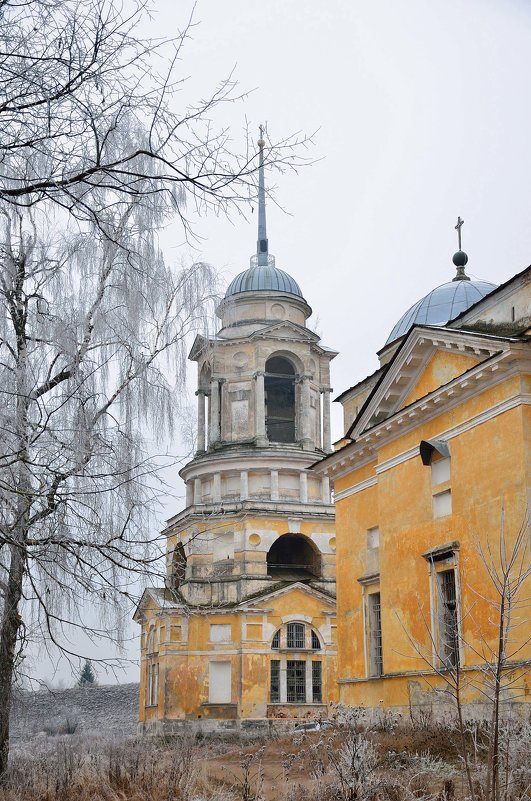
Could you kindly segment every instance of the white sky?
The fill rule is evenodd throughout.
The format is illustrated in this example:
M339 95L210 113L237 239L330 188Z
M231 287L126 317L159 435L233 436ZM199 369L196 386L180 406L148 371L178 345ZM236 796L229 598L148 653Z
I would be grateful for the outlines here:
M274 175L275 197L288 214L268 203L268 243L278 266L295 277L318 319L317 328L325 343L341 352L331 366L335 396L377 368L376 353L403 312L424 294L456 274L450 258L458 246L454 226L458 215L464 218L463 247L469 255L468 275L500 283L529 265L531 252L530 198L531 178L531 2L527 0L318 0L199 0L195 14L197 25L183 55L182 74L190 76L186 97L206 96L234 68L241 90L254 90L245 101L224 108L221 124L230 124L243 143L242 130L246 117L254 127L266 120L272 141L297 131L317 132L310 155L321 160L297 174ZM199 221L195 232L203 239L195 254L182 247L182 235L177 226L164 234L169 259L180 260L183 253L223 269L227 282L248 265L256 243L256 215L247 218L210 217ZM167 35L182 27L192 7L190 0L153 0L157 27ZM179 500L173 499L167 513L178 512ZM125 678L136 681L138 671L132 667ZM335 436L340 435L340 415L336 415Z
M256 128L265 119L272 140L298 130L316 134L310 155L321 160L296 174L272 175L276 199L288 214L268 203L268 237L277 265L294 276L318 319L317 328L325 343L341 352L331 367L336 395L376 368L376 353L403 312L426 292L456 275L450 258L458 246L454 227L458 214L465 219L463 246L469 255L467 273L499 284L529 264L531 252L530 197L531 169L531 3L522 0L336 0L329 2L290 0L198 0L195 17L198 24L184 54L182 69L191 76L189 90L204 93L233 69L242 89L254 90L245 101L224 110L238 138L245 115ZM204 238L197 256L226 271L227 282L247 266L256 242L256 216L247 219L218 217L201 220L196 230ZM155 0L165 31L178 27L192 3Z

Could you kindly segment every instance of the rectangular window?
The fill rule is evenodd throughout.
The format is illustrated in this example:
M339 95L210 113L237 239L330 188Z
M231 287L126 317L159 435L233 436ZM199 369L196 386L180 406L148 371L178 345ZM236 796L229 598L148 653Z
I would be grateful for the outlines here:
M369 665L371 676L380 677L383 673L382 631L381 626L381 612L380 593L376 592L368 595L368 603Z
M380 532L379 527L374 527L367 530L367 549L371 550L379 548L379 544Z
M456 667L459 663L459 647L457 601L455 571L452 569L436 573L438 596L439 650L442 664L450 667Z
M156 706L158 703L158 683L159 667L158 663L152 663L148 665L148 675L147 698L146 698L148 706Z
M314 704L318 704L322 703L322 663L319 661L312 661L312 701Z
M304 624L298 623L289 623L287 627L287 647L291 649L304 649L305 645L305 635Z
M306 662L303 660L287 660L287 703L293 703L302 704L306 702Z
M280 660L271 660L270 665L270 703L280 703Z
M209 664L209 703L214 704L220 704L231 703L231 663L228 661L224 662L220 661L211 661Z
M451 490L449 489L433 495L433 514L435 518L443 517L452 513L452 507Z
M431 465L431 472L432 484L433 486L441 484L450 480L450 456L436 460L432 460Z
M210 641L218 643L230 642L232 638L232 628L231 624L210 624Z

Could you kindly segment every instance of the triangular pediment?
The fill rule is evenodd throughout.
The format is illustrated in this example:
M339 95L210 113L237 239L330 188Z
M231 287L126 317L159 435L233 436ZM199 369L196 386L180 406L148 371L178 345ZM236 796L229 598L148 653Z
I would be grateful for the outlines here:
M295 323L288 321L280 321L280 322L265 326L254 332L249 336L249 340L265 338L269 338L292 341L302 341L314 343L319 342L319 336L308 329Z
M142 595L133 615L133 619L137 622L141 622L143 616L151 610L157 612L163 610L174 609L172 610L181 609L186 606L177 593L167 588L149 588L144 590Z
M354 439L368 429L386 420L397 412L449 383L507 347L502 338L477 335L472 333L418 325L412 330L395 355L393 360L365 403L348 432L349 438Z
M306 584L301 582L295 582L293 583L260 595L257 597L241 602L240 606L247 608L261 608L266 604L279 597L301 592L309 596L330 607L330 609L335 609L336 603L334 598L328 594Z

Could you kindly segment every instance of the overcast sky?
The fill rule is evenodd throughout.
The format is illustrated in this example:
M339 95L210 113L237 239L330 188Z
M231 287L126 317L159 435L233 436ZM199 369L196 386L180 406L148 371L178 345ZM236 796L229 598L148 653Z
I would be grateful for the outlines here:
M203 94L233 69L242 89L253 90L245 101L223 110L238 137L246 116L255 127L265 120L272 140L296 131L317 132L310 154L320 161L294 174L272 175L276 199L288 214L268 203L269 244L278 266L293 275L313 309L323 341L340 352L332 366L336 395L377 367L376 353L403 312L425 293L456 275L451 258L458 245L454 228L458 215L464 218L463 246L469 255L468 274L499 284L531 262L530 188L531 184L531 3L525 0L330 0L326 2L291 0L199 0L194 17L198 23L184 52L182 70L191 76L188 89ZM196 230L204 238L196 254L225 271L227 282L245 267L256 245L255 218L211 218L200 220ZM181 24L192 3L158 0L159 17L166 31ZM173 247L179 253L180 233L176 229Z
M206 96L233 68L241 89L251 91L246 100L225 108L220 123L232 125L237 141L247 118L255 128L267 121L270 139L277 140L295 131L316 132L310 156L320 160L296 174L274 175L276 200L288 213L268 204L268 243L278 266L295 277L319 321L312 320L325 343L341 352L331 366L335 396L377 368L376 353L403 312L428 291L455 276L451 258L458 245L454 226L458 215L464 218L463 247L469 255L467 274L500 284L531 262L531 2L527 0L283 0L197 0L193 36L185 48L180 72L190 77L185 96ZM248 218L211 217L198 221L196 231L202 239L195 253L182 246L182 233L176 225L163 236L169 259L204 259L225 272L226 282L247 267L256 242L255 215ZM193 6L189 0L153 0L157 26L167 34L181 29ZM182 504L175 498L168 512L175 513ZM128 670L129 681L138 678L136 669ZM340 436L338 415L334 435Z

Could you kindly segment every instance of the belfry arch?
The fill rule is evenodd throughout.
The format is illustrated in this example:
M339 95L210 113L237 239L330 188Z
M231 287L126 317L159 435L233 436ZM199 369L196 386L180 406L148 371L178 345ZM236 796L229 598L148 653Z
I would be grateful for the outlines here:
M175 547L172 558L171 567L171 583L173 589L178 589L180 585L185 579L187 560L183 544L179 542Z
M301 534L284 534L276 540L268 551L267 558L268 574L276 578L299 580L308 580L322 577L322 564L321 553L315 544L307 537Z
M282 355L271 356L266 362L264 383L265 387L265 408L267 437L270 442L289 443L295 442L296 438L295 368L291 362Z

